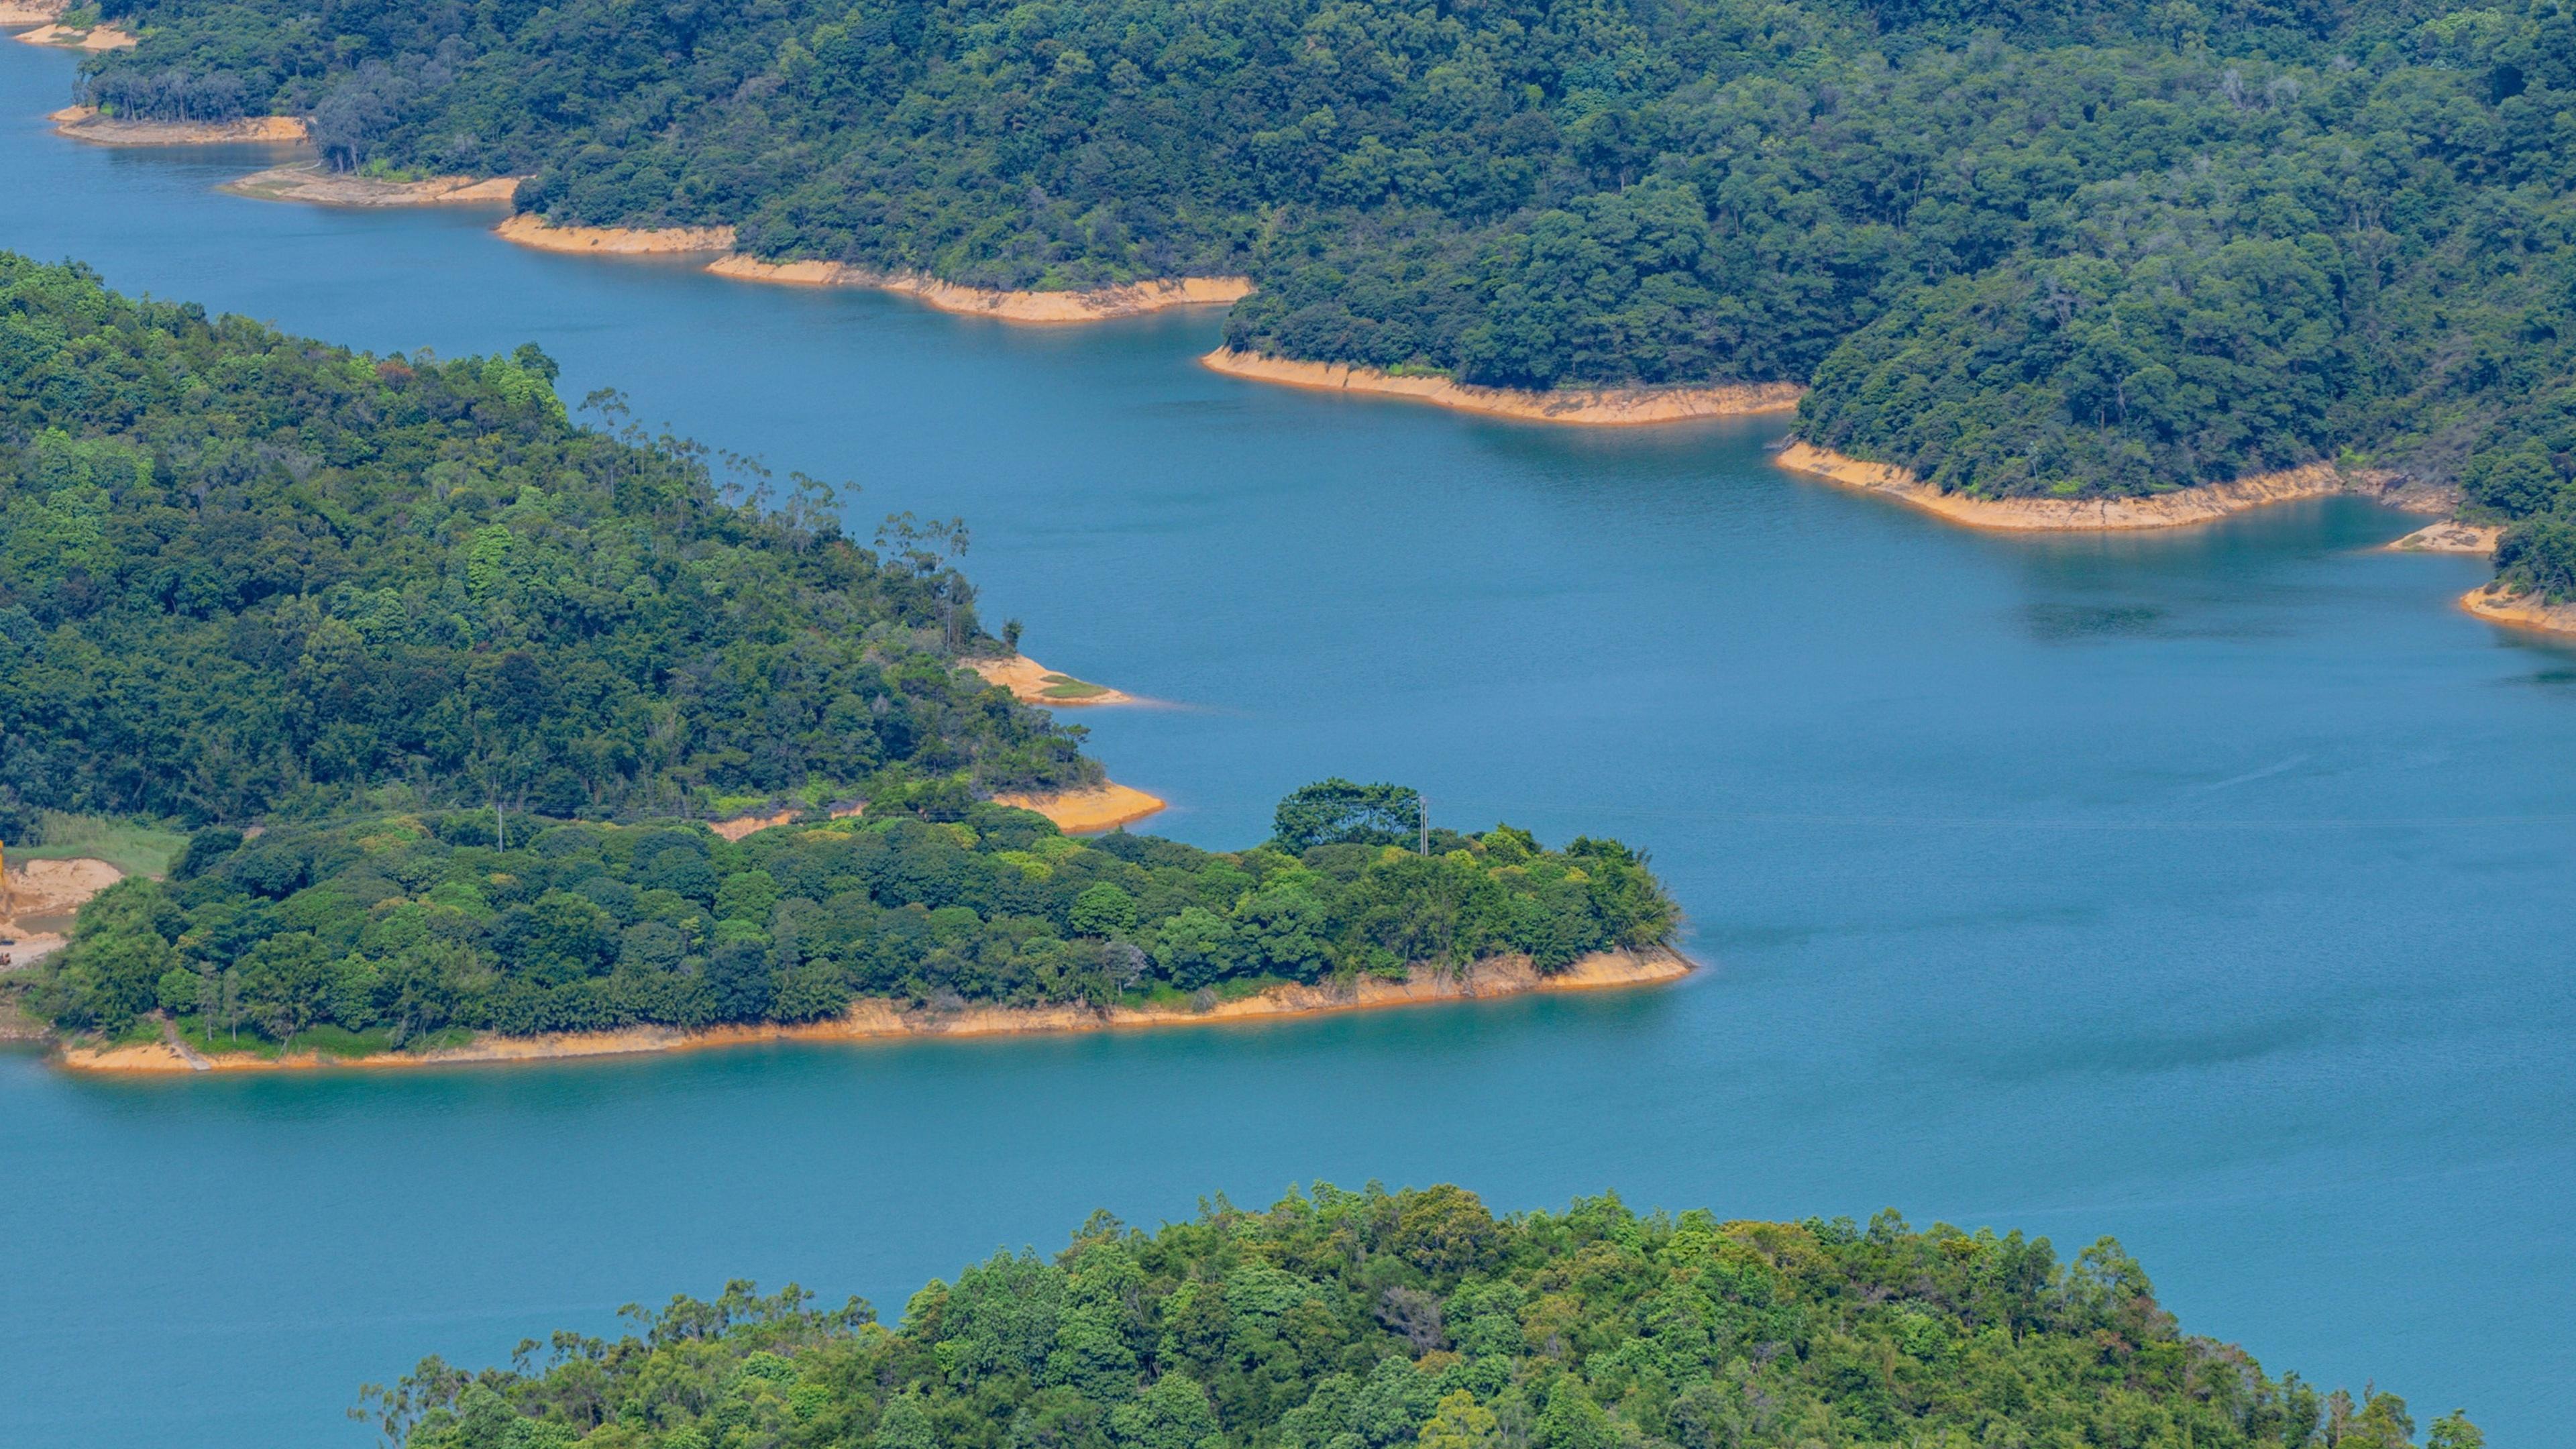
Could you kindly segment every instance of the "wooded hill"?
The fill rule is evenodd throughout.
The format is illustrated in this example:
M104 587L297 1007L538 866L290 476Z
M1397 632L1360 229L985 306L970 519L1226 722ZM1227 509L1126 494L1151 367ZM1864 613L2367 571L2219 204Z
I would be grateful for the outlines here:
M1259 1213L1216 1202L1195 1219L1143 1233L1097 1213L1052 1260L1004 1253L914 1294L892 1330L859 1301L824 1310L794 1288L768 1298L738 1281L712 1302L679 1297L661 1310L630 1309L634 1331L614 1341L561 1332L508 1368L469 1373L434 1358L368 1402L399 1449L760 1449L843 1444L878 1449L1762 1449L2116 1445L2140 1449L2406 1449L2419 1442L2406 1401L2387 1393L2321 1393L2292 1374L2273 1379L2243 1349L2181 1332L2136 1261L2105 1237L2066 1263L2044 1238L1908 1226L1891 1210L1869 1221L1723 1222L1706 1212L1640 1217L1609 1196L1498 1220L1461 1188L1348 1192L1320 1183ZM2456 1412L2430 1425L2425 1449L2478 1449L2483 1436Z
M1227 322L1230 344L1293 357L1424 369L1505 387L1787 380L1814 384L1799 427L1810 439L1981 495L2129 495L2343 456L2467 484L2473 506L2510 519L2556 514L2575 468L2575 23L2564 0L2454 10L2445 0L2073 0L2059 4L1537 0L1108 0L1086 6L971 0L423 4L348 0L319 13L289 0L110 0L144 43L90 60L95 98L129 115L266 109L312 115L322 149L340 165L533 176L518 204L561 223L734 225L757 256L827 258L984 286L1066 288L1177 274L1249 273L1261 288ZM2559 535L2537 530L2508 567L2569 574Z

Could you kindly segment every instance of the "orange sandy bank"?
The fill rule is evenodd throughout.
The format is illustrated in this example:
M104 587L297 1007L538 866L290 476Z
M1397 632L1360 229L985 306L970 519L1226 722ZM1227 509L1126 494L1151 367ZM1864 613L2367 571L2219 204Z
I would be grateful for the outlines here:
M515 243L541 250L570 253L630 255L729 251L735 245L735 229L730 226L642 229L553 226L531 213L516 213L495 228L497 234Z
M1168 802L1133 788L1111 782L1090 789L1044 794L997 794L992 798L996 804L1029 810L1044 815L1063 832L1075 834L1105 831L1152 815L1164 809Z
M521 177L483 178L444 176L411 181L387 181L325 170L318 162L270 168L224 184L219 190L253 198L338 206L371 207L472 204L509 204Z
M22 968L63 947L65 936L51 930L25 930L19 922L70 916L99 891L123 878L123 872L106 861L89 858L32 860L6 871L5 891L0 893L0 936L9 942L0 946L1 968Z
M0 27L40 26L54 23L68 7L64 0L0 0Z
M1419 968L1404 982L1364 979L1350 985L1282 986L1201 1009L1049 1007L967 1009L943 1012L909 1009L878 999L860 1000L839 1018L794 1026L729 1027L694 1032L659 1027L527 1038L487 1037L461 1047L420 1054L385 1054L327 1063L309 1054L267 1060L247 1053L205 1056L171 1040L106 1048L72 1047L60 1055L63 1066L82 1071L151 1073L308 1069L323 1066L385 1067L524 1062L663 1052L762 1042L871 1040L907 1037L983 1037L1241 1021L1549 992L1615 988L1667 982L1686 976L1693 964L1674 951L1658 948L1637 952L1605 952L1582 958L1555 975L1541 976L1525 958L1496 958L1458 975Z
M1079 323L1143 314L1181 306L1232 304L1254 290L1245 277L1180 278L1083 291L1014 291L963 286L916 274L889 274L836 262L810 260L771 262L736 253L710 263L709 272L737 279L789 285L866 287L912 296L939 310L1028 323Z
M2576 602L2552 604L2529 593L2514 591L2497 581L2463 595L2460 602L2465 609L2483 619L2510 626L2563 634L2576 634Z
M2199 485L2145 498L2086 500L2043 498L1980 499L1942 491L1903 468L1855 459L1797 441L1777 456L1779 466L1847 486L1889 496L1962 524L2005 531L2121 531L2163 528L2207 522L2266 505L2347 492L2378 494L2404 507L2413 501L2391 491L2397 476L2377 471L2346 473L2326 463L2240 478L2226 483Z
M83 29L52 23L45 23L16 37L22 43L48 45L92 51L102 51L132 47L138 43L137 37L115 26L104 24ZM0 19L0 24L26 23L22 20ZM33 10L18 13L33 17ZM52 16L42 16L48 22Z
M1022 654L1007 658L966 660L966 664L989 683L1007 689L1017 700L1052 707L1120 704L1133 702L1133 697L1115 689L1097 685L1051 670Z
M2388 551L2450 553L2493 555L2502 531L2502 527L2465 524L2455 521L2445 521L2429 525L2406 535L2385 546Z
M95 144L139 146L299 142L308 138L307 123L295 117L273 116L247 117L225 122L165 122L124 120L100 115L94 107L74 106L50 114L58 135Z
M1579 425L1633 425L1775 412L1795 407L1804 389L1785 383L1659 388L1520 390L1463 384L1434 375L1397 375L1373 368L1284 359L1222 347L1202 357L1202 365L1226 375L1312 389L1402 397L1473 413Z

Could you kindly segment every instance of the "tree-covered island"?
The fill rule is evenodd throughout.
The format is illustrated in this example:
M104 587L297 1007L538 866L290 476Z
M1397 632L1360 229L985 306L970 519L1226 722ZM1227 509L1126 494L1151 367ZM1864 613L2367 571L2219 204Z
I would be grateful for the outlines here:
M1461 1188L1350 1192L1320 1184L1255 1213L1219 1201L1193 1220L1142 1233L1097 1213L1053 1259L1004 1253L915 1293L892 1329L859 1300L824 1309L793 1287L769 1297L738 1281L716 1299L626 1310L634 1328L614 1341L568 1332L526 1346L512 1368L467 1372L434 1358L364 1401L394 1449L1622 1449L1961 1449L1971 1445L2226 1449L2478 1449L2484 1437L2458 1412L2424 1429L2395 1393L2321 1392L2290 1373L2274 1379L2242 1348L2182 1332L2136 1261L2106 1237L2065 1263L2046 1239L1906 1225L1897 1215L1790 1223L1723 1221L1704 1211L1640 1217L1611 1196L1499 1219Z
M363 356L180 304L121 298L84 270L0 258L0 840L16 848L65 813L196 826L165 880L130 877L82 906L66 949L0 984L55 1029L95 1044L165 1037L198 1053L437 1051L475 1036L816 1024L864 1002L901 1015L985 1008L1187 1013L1284 987L1331 999L1428 976L1459 992L1507 964L1533 986L1603 953L1647 953L1675 974L1676 908L1631 849L1587 838L1551 851L1521 830L1430 830L1411 791L1329 780L1282 802L1274 841L1229 854L1128 834L1084 842L991 797L1098 782L1080 736L962 665L988 638L953 560L964 530L898 516L871 551L842 534L829 489L802 477L778 500L754 465L640 431L603 398L601 427L568 418L541 352L458 360ZM784 805L788 824L729 840L705 823L730 809Z
M437 5L351 0L320 13L287 0L107 0L142 44L87 61L91 99L132 116L306 115L332 164L398 174L526 175L516 205L557 224L735 227L742 251L999 288L1081 289L1156 278L1248 274L1258 286L1226 323L1233 348L1519 388L1803 383L1802 436L1976 497L2136 496L2318 462L2385 467L2464 491L2472 515L2515 525L2506 576L2560 592L2576 574L2568 537L2576 469L2575 16L2563 0L2285 4L2262 0L2075 0L2055 5L1738 0L1607 6L1594 0L1111 0L1083 5L907 0Z

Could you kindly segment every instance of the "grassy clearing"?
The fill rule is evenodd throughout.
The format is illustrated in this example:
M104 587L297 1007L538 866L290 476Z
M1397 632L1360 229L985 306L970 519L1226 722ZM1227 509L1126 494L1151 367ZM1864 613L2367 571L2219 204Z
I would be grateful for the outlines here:
M49 812L43 817L44 844L29 847L7 846L11 860L53 860L89 857L105 860L127 874L163 877L186 845L188 837L182 832L100 817Z
M1105 687L1059 673L1049 673L1042 676L1042 681L1047 687L1040 691L1045 698L1070 700L1096 697L1111 692Z

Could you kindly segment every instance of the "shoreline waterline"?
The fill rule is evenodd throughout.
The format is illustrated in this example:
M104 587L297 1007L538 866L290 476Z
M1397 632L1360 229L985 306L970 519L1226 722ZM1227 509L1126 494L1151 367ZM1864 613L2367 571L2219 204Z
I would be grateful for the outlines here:
M104 1047L60 1047L55 1064L71 1072L130 1075L346 1069L366 1070L517 1064L651 1054L770 1043L1046 1035L1255 1021L1542 994L1641 987L1679 981L1698 965L1668 946L1594 953L1544 976L1524 957L1495 958L1454 974L1419 967L1402 982L1364 978L1345 987L1282 985L1201 1009L1145 1007L984 1007L945 1012L913 1011L878 998L861 999L839 1017L814 1023L745 1025L694 1030L654 1027L527 1037L486 1037L466 1046L415 1054L392 1052L338 1060L310 1052L268 1059L246 1052L207 1056L167 1035L163 1041Z
M1395 397L1483 415L1586 426L1628 426L1774 413L1794 408L1805 390L1791 383L1738 384L1663 388L1567 388L1544 392L1463 384L1443 376L1395 374L1371 367L1287 359L1222 346L1200 357L1201 365L1226 376L1316 390Z
M2348 493L2373 497L2392 506L2419 512L2448 511L2450 501L2412 490L2399 475L2378 470L2348 471L2320 463L2145 497L2109 499L2010 498L1984 499L1944 492L1902 467L1852 458L1804 441L1793 441L1772 460L1781 468L1859 491L1890 497L1964 526L2007 532L2116 532L2181 527L2211 522L2270 505Z
M813 287L854 286L911 297L940 311L1029 324L1084 323L1153 313L1178 307L1230 305L1255 290L1248 277L1183 277L1088 290L1036 291L974 287L913 273L887 273L837 262L814 260L773 262L737 253L720 257L705 269L712 274L750 282Z

